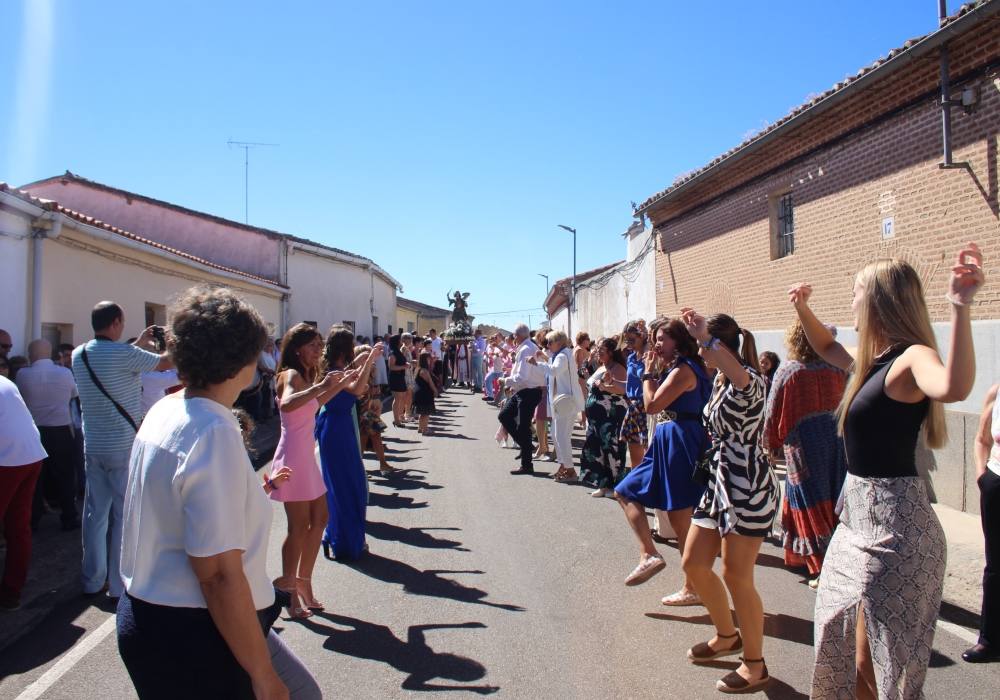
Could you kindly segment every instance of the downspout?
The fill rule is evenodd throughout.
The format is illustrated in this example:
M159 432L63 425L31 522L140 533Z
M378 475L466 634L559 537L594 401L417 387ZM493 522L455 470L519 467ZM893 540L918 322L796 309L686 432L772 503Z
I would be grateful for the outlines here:
M948 43L943 43L940 49L940 100L942 124L942 137L943 161L940 165L941 169L953 167L951 139L951 109L953 103L950 97L949 54ZM947 16L947 0L938 0L939 24L943 23Z
M45 238L56 238L61 234L62 220L59 215L44 215L32 223L32 283L29 342L36 339L41 338L42 312L42 300L43 254Z
M284 335L289 326L291 286L288 279L288 259L290 251L290 246L288 238L283 238L280 251L280 260L279 279L288 289L282 293L280 302L279 317L280 328L278 333L279 337Z
M373 338L378 334L378 330L374 327L375 310L374 287L374 270L369 266L370 280L370 321L372 325L371 337Z

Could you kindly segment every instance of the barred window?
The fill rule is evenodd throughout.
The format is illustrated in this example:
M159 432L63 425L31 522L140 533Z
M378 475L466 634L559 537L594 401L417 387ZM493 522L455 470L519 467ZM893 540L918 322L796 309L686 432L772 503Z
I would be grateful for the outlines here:
M791 255L794 251L795 246L794 239L794 214L793 197L791 193L787 193L779 197L774 213L775 219L772 229L775 235L772 259L782 258Z

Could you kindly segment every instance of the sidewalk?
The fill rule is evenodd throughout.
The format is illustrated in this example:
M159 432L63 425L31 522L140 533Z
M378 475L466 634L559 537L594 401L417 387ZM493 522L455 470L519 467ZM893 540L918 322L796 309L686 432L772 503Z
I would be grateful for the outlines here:
M80 583L80 565L82 554L80 531L62 532L57 514L48 514L43 519L38 530L33 536L31 561L28 578L22 597L22 606L19 610L0 612L0 650L5 648L23 634L37 625L56 608L70 601L79 600L81 609L90 605L104 607L113 604L105 597L83 598ZM253 460L254 467L259 468L270 460L276 446L280 429L279 418L275 417L259 424L253 440L256 455ZM6 545L0 546L0 557L6 557Z

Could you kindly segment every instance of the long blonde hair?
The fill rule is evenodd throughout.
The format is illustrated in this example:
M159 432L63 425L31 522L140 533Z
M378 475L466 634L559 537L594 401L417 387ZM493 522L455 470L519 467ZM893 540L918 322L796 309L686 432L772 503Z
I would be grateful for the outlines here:
M919 344L938 350L926 305L921 281L916 271L905 260L883 259L871 263L858 273L857 282L865 291L858 310L858 345L852 374L838 410L838 431L843 434L848 410L870 373L879 352L894 346ZM942 447L947 439L943 405L939 401L930 400L929 410L924 421L925 443L932 448Z

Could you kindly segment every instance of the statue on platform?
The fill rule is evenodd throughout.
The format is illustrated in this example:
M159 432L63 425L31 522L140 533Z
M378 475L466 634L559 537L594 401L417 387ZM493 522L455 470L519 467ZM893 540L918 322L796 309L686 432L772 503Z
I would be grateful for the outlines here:
M449 292L448 299L449 306L454 306L451 317L453 324L465 323L468 324L470 319L466 311L468 304L467 300L471 293L462 293L456 289L453 296Z

